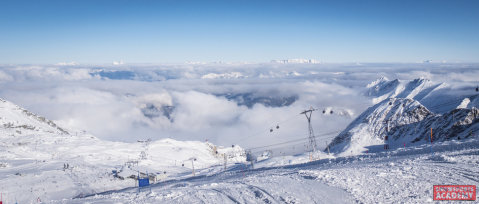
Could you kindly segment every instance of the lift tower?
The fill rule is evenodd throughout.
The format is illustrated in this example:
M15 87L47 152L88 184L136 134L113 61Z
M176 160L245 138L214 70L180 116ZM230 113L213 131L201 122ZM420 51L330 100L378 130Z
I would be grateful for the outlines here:
M317 146L313 130L311 123L311 118L312 112L317 110L318 109L313 109L311 106L310 109L302 112L299 114L304 114L306 117L308 122L309 134L309 145L311 149L312 152L315 152L317 147Z

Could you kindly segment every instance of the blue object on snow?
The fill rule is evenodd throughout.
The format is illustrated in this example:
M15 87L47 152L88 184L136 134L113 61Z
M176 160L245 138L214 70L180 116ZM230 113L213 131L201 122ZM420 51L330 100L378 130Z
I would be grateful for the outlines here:
M149 179L147 178L142 178L144 179L139 179L139 187L149 186Z

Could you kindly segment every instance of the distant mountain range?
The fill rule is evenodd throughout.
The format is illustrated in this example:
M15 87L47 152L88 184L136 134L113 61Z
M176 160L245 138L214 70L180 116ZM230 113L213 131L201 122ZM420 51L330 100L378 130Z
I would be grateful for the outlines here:
M320 61L313 59L303 59L299 58L301 59L291 59L275 60L271 60L271 63L288 64L319 64L320 62Z

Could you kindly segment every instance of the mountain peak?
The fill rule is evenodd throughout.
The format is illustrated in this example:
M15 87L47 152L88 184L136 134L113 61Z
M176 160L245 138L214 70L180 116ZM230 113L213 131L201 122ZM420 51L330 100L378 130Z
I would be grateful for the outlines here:
M389 81L389 79L385 76L383 76L371 82L367 85L367 88L370 88L378 85L379 84Z
M33 134L36 132L46 132L60 134L69 134L66 130L60 127L52 121L45 118L46 117L39 116L10 102L0 98L0 124L6 132L14 135L17 134Z
M466 138L472 136L472 131L479 129L479 111L477 108L465 109L455 109L444 114L436 114L430 111L418 101L408 98L389 98L371 107L364 112L357 118L328 145L331 151L340 154L359 154L367 150L381 150L383 144L387 144L392 148L402 147L402 145L420 142L426 142L430 141L429 135L432 128L433 136L433 141L442 141L454 138ZM386 136L388 136L388 141L384 141Z
M420 102L425 99L433 93L437 93L437 91L441 89L446 87L447 85L443 83L435 83L428 79L424 77L420 77L409 81L401 81L397 79L390 80L386 77L382 77L370 83L366 86L367 90L364 95L374 98L372 98L373 103L378 103L388 98L408 98L416 100Z

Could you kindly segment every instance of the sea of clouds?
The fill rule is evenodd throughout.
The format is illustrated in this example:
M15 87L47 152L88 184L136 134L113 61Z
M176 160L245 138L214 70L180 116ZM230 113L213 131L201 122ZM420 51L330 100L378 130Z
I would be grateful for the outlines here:
M205 64L157 65L141 64L95 65L62 64L54 65L0 65L0 97L13 102L31 111L44 116L73 131L84 130L102 139L117 141L133 142L137 140L169 138L180 140L206 140L225 146L236 144L246 147L255 147L297 139L306 138L308 134L307 119L299 113L312 107L319 109L312 114L313 129L318 138L318 145L322 147L364 110L373 104L365 94L367 84L381 77L392 79L409 80L422 77L436 82L449 84L456 91L466 90L477 85L479 76L478 64L436 64L432 63L402 64L286 64L264 63L262 64ZM298 141L298 149L306 148L305 141Z

